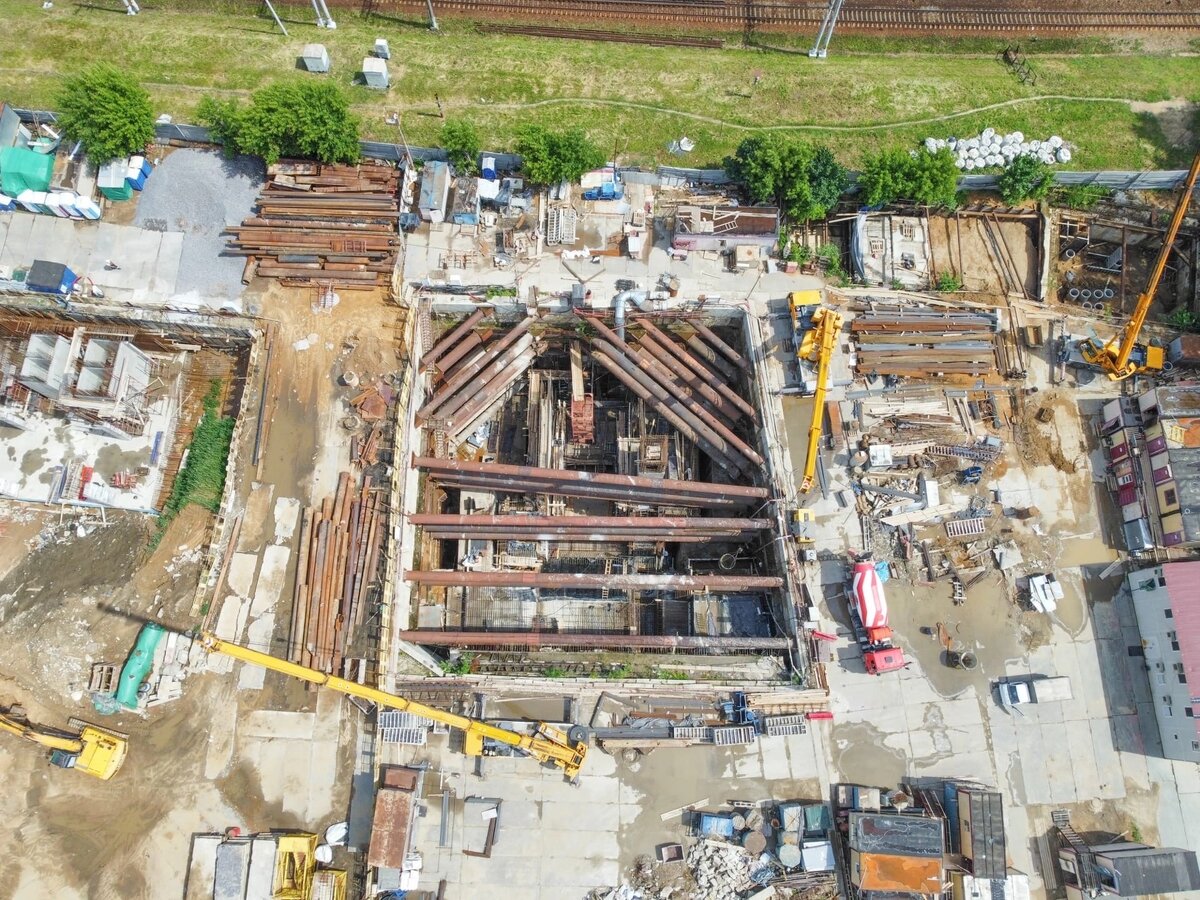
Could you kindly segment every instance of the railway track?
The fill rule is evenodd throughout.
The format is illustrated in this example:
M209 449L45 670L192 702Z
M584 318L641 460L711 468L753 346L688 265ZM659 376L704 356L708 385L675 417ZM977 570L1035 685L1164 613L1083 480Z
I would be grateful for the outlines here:
M535 19L539 21L585 22L602 21L665 27L740 30L748 27L783 30L816 29L824 14L826 5L730 0L441 0L434 5L438 15L480 19ZM843 8L837 24L838 31L991 34L1065 34L1082 32L1175 31L1200 31L1200 12L1158 12L996 8L991 6L916 9L883 4L863 6L849 4ZM373 11L395 10L421 15L426 11L424 0L371 0Z
M485 32L592 41L642 44L643 45L719 49L723 47L724 42L721 38L676 37L637 32L571 28L559 28L548 26L502 25L484 25L479 28Z

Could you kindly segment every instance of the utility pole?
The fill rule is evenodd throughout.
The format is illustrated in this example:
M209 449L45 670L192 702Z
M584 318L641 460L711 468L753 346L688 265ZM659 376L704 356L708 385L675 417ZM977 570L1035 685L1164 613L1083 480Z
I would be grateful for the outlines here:
M430 23L430 29L435 32L439 31L438 23L434 12L432 0L426 0Z
M289 36L287 30L278 15L270 0L264 0L265 4L277 25L281 30L285 36Z

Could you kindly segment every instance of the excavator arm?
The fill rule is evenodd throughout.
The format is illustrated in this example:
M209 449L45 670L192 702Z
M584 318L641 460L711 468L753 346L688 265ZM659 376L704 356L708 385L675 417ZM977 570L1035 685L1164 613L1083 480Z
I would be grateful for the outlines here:
M368 701L378 706L405 711L464 732L464 748L467 755L482 755L484 739L489 739L520 749L541 762L557 765L569 780L575 780L587 755L586 742L571 742L563 732L544 723L539 725L537 736L525 735L417 702L368 686L337 677L236 644L225 641L208 632L199 636L203 645L209 652L218 652L233 658Z
M84 748L81 739L64 736L41 730L27 723L0 713L0 729L51 750L57 750L69 753L78 753Z
M810 491L814 484L823 424L825 400L828 387L830 364L843 321L842 315L828 308L819 308L812 314L813 327L797 349L798 356L817 363L816 385L813 401L812 417L809 430L805 466L802 481L799 489L802 494Z
M50 750L50 759L53 764L65 768L72 768L103 780L111 779L123 764L127 751L126 735L73 719L68 723L78 731L74 734L61 733L34 725L14 715L9 714L0 713L0 729Z
M1200 153L1193 161L1149 279L1125 328L1101 347L1091 338L1080 343L1080 353L1087 363L1104 369L1111 380L1122 380L1145 370L1157 371L1163 368L1163 352L1161 348L1138 345L1138 340L1150 307L1154 300L1177 235L1189 208L1191 197L1200 173Z

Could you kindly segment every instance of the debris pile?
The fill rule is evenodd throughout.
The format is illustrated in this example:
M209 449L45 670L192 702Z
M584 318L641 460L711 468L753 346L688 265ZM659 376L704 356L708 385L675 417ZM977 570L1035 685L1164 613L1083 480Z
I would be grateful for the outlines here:
M703 840L691 847L687 855L687 864L692 870L699 888L699 896L715 900L733 900L752 886L751 871L756 861L743 847L716 841Z
M254 275L277 278L289 286L318 286L348 290L368 290L388 283L397 256L399 241L398 169L373 163L349 166L287 161L269 167L267 186L257 199L257 215L244 220L240 227L231 228L227 254L248 257L242 280L247 284Z

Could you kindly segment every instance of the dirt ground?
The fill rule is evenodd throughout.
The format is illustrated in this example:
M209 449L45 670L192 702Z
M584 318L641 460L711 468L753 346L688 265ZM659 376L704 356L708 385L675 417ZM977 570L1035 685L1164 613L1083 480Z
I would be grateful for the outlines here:
M1008 283L1001 267L1012 269L1007 257L1002 261L996 258L985 231L984 220L975 215L929 217L933 265L938 272L951 271L957 273L966 291L1005 295ZM1031 297L1037 297L1038 287L1037 249L1034 243L1035 228L1022 221L999 221L999 234L1003 237L1002 253L1006 246L1018 271L1024 275L1024 290Z
M129 713L103 719L105 725L130 734L130 754L120 773L109 783L49 767L42 748L6 737L0 744L0 767L7 785L0 793L0 815L12 824L0 838L0 850L10 862L0 870L0 898L177 898L182 895L191 835L236 825L249 830L327 825L300 821L264 796L263 775L238 757L238 743L223 770L211 778L213 746L230 740L229 728L254 709L311 710L315 696L293 683L271 676L262 691L238 691L238 677L199 674L188 677L183 698L150 711L146 719ZM123 663L144 620L158 620L181 631L199 624L190 615L212 520L205 510L190 506L171 525L153 554L146 551L156 523L145 517L108 513L106 525L90 514L65 517L17 505L0 509L0 707L19 702L33 721L60 727L70 715L98 720L85 695L92 662ZM254 440L246 441L235 490L243 503L261 490L308 504L334 490L338 472L348 467L348 435L339 425L351 390L335 383L342 371L353 370L365 381L396 368L393 335L398 313L376 294L346 292L332 313L313 313L306 291L281 289L274 284L262 285L261 314L278 325L271 367L270 425L258 480L249 459ZM337 773L326 772L333 810L345 810L348 803L354 728L343 728ZM242 535L238 549L260 550L273 532L273 522L266 518ZM285 633L290 619L291 571L277 618L277 635ZM261 378L252 378L247 388L257 395Z

